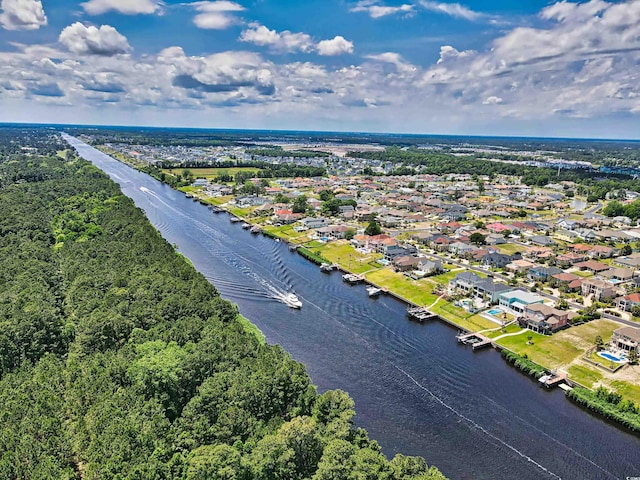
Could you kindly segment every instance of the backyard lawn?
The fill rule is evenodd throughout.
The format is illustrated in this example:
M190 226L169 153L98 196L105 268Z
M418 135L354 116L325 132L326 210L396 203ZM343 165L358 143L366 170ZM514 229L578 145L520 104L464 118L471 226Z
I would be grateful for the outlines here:
M367 280L385 288L406 299L419 305L428 306L432 304L438 297L433 292L433 286L423 280L413 280L401 273L394 272L389 268L384 268L377 271L372 272L366 275Z
M518 252L523 252L526 248L522 246L517 244L513 244L507 243L509 244L497 245L497 246L501 253L508 255L512 255Z
M605 320L594 320L594 321L558 332L550 337L532 332L527 334L500 339L497 343L521 355L526 354L535 362L553 369L562 368L567 369L570 363L577 359L591 347L595 345L595 336L600 335L606 342L610 339L613 331L620 326L616 322ZM532 336L532 345L527 345L527 336Z

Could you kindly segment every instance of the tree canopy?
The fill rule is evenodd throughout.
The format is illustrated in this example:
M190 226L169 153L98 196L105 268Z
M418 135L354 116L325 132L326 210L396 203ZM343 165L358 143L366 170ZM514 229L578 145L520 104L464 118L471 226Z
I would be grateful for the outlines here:
M0 326L0 478L43 479L233 479L386 478L395 479L442 478L440 473L420 460L388 461L363 431L353 426L353 401L341 390L317 394L304 368L278 346L268 345L242 327L236 306L221 298L215 288L164 240L117 185L91 164L77 158L13 155L0 157L0 208L4 215L0 216Z

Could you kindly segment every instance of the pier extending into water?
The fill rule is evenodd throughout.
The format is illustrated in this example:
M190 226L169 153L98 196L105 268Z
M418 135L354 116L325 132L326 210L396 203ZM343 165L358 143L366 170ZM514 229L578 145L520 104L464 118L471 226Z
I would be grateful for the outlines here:
M431 320L439 319L438 315L434 314L425 308L416 306L417 307L411 307L407 309L407 315L410 319L418 321L422 323L426 321Z
M471 345L473 350L481 349L486 347L492 345L492 340L485 336L478 333L467 333L456 336L458 342L466 345L469 344Z

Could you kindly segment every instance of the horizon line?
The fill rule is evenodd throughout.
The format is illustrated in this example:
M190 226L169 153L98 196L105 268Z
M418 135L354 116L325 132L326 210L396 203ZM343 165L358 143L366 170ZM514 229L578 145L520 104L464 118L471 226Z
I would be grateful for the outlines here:
M54 127L58 128L63 127L78 127L104 129L112 128L123 129L192 130L219 132L253 132L276 133L299 133L355 135L362 136L367 135L380 136L384 135L395 136L420 137L450 137L521 140L525 139L536 140L547 140L558 141L567 140L593 142L611 142L640 143L640 137L635 139L629 138L582 137L507 135L458 134L452 133L424 133L390 132L335 130L300 130L240 128L203 127L169 126L108 124L82 124L23 122L8 122L0 122L0 128L11 126Z

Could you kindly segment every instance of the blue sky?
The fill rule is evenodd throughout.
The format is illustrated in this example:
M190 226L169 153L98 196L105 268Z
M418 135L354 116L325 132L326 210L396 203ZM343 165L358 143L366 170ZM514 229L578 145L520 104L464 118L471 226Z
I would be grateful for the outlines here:
M0 0L0 122L41 122L315 130L627 138L640 138L640 1L468 1L460 3L431 0L220 0L188 2L149 0Z

